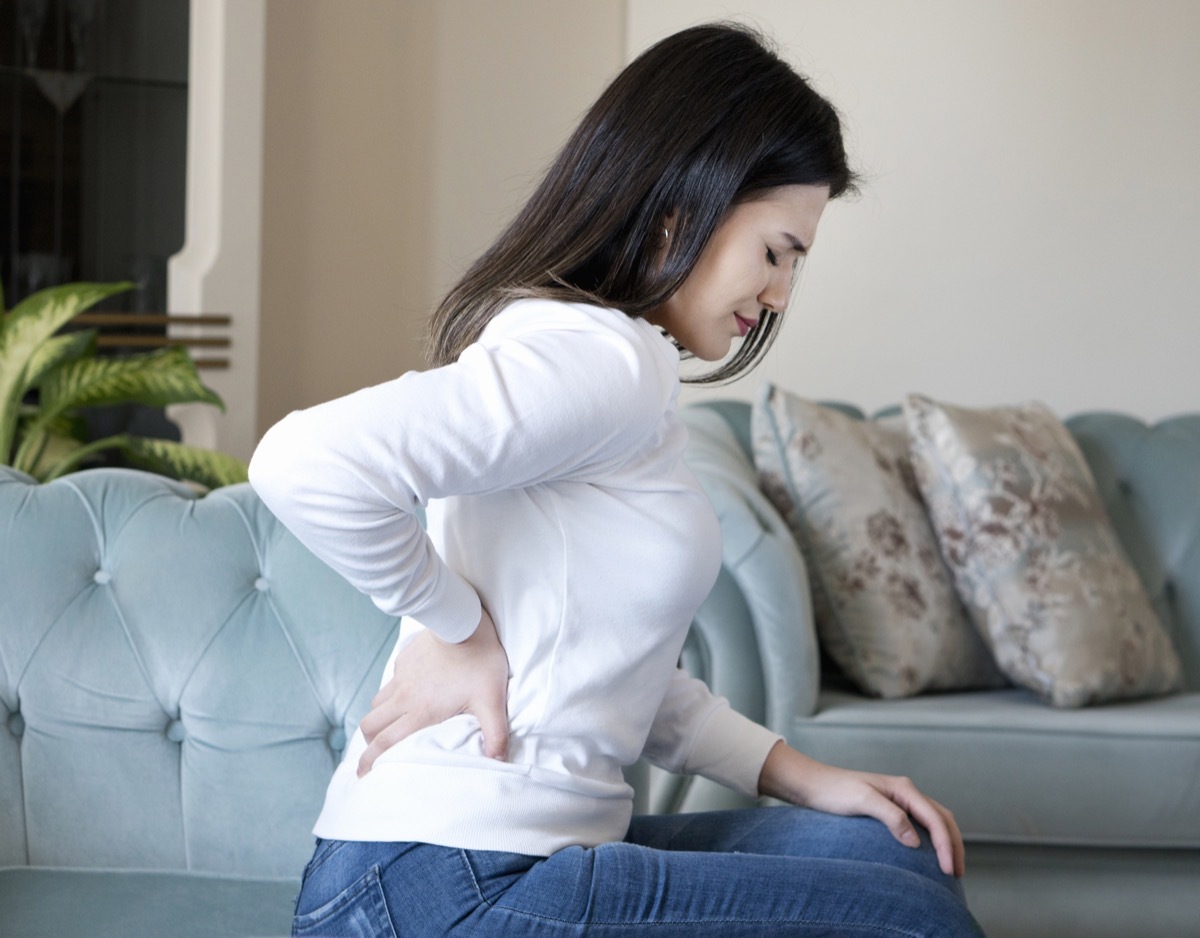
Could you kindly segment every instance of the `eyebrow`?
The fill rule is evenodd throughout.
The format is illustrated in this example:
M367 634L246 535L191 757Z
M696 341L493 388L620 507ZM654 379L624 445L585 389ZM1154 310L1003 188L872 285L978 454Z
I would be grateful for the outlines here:
M790 233L783 232L783 237L789 241L791 248L801 254L806 254L808 249L800 240Z

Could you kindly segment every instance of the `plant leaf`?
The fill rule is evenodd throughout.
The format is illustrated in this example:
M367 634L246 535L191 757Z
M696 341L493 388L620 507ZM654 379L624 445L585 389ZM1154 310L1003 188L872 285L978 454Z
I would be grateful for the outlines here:
M247 481L247 465L242 461L227 454L171 441L139 437L128 437L126 445L122 448L132 462L148 470L179 479L197 483L211 489Z
M62 364L82 357L95 350L96 329L89 329L55 336L47 340L35 350L27 365L27 375L23 391L36 387L46 373Z
M77 315L109 296L132 289L135 284L123 282L114 284L74 283L47 288L25 298L0 320L0 373L9 373L23 367L37 347Z
M16 412L29 385L29 363L44 343L72 318L108 296L132 288L130 283L110 284L77 283L53 287L35 293L18 303L11 311L0 316L0 461L8 461L15 431Z
M222 400L201 382L194 364L184 348L173 347L144 354L115 358L87 358L67 362L47 374L41 385L41 404L43 415L49 417L75 408L130 403L139 403L150 406L163 406L174 403L203 402L223 408Z
M15 438L16 452L12 465L44 482L47 471L84 444L87 437L87 424L83 417L75 414L60 414L48 420L44 420L37 408L24 409L18 421Z
M50 470L64 460L86 447L77 435L52 432L45 436L39 447L36 462L32 465L21 469L40 481L45 481Z
M39 432L47 432L56 436L70 437L82 442L87 438L87 423L82 416L71 414L61 414L41 425ZM39 416L37 410L32 408L30 413L23 414L18 424L18 439L31 428Z

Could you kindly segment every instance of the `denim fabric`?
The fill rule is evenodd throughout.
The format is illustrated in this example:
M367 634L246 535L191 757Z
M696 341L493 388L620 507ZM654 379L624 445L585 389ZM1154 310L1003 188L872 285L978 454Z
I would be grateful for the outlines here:
M294 935L417 938L436 936L675 936L692 938L754 936L962 936L983 934L966 909L960 882L941 873L926 834L919 850L900 846L879 822L864 818L842 818L794 807L634 818L626 841L590 848L568 847L547 858L410 843L319 841L299 895Z

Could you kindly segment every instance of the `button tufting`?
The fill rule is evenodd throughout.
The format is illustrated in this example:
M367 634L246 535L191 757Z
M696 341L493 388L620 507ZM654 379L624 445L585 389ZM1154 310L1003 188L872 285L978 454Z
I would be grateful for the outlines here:
M180 720L176 719L171 721L166 728L166 738L172 742L179 743L183 742L187 734L184 726Z
M100 569L94 574L93 579L96 584L105 585L111 581L112 577L110 572Z
M1122 479L1117 482L1117 489L1122 495L1127 497L1131 495L1133 490L1131 484L1126 480Z
M1168 580L1164 582L1162 590L1164 596L1168 604L1174 605L1176 598L1176 587L1174 581Z
M269 580L265 577L259 576L254 583L254 588L260 592L264 592L268 590L270 585Z
M12 735L16 737L21 737L25 729L25 722L21 712L14 712L8 717L7 726Z
M340 753L346 747L346 735L343 728L335 726L331 728L327 736L327 741L330 748L335 752Z

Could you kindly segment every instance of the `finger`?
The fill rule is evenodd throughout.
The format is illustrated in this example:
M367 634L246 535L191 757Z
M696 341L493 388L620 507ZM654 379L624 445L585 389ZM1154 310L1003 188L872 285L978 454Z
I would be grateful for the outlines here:
M935 810L934 815L938 820L927 823L922 821L928 829L942 872L951 876L959 875L958 866L957 850L949 826L944 818Z
M370 771L379 755L383 752L382 748L373 743L369 745L360 758L357 770L357 777L361 779Z
M931 828L931 835L939 860L940 867L947 875L962 876L965 871L965 850L960 833L952 813L938 802L931 802L941 821L937 828Z
M372 699L370 704L371 708L377 707L387 700L392 693L394 681L389 681L382 687Z
M365 715L360 723L360 728L368 743L372 742L377 734L385 728L403 717L406 712L406 703L401 699L385 698L372 704L372 709Z
M939 804L938 807L945 819L951 840L952 863L953 875L961 878L965 873L965 846L961 831L953 814L950 810Z
M409 714L403 714L401 717L377 732L360 758L357 773L359 779L368 773L379 756L407 737L421 725Z
M901 807L928 830L942 871L947 875L961 876L965 865L965 852L958 829L951 812L939 803L922 794L908 779L901 778L895 780L892 796Z
M875 818L883 823L896 840L908 847L915 848L920 846L920 837L906 810L887 794L872 788L861 813Z

